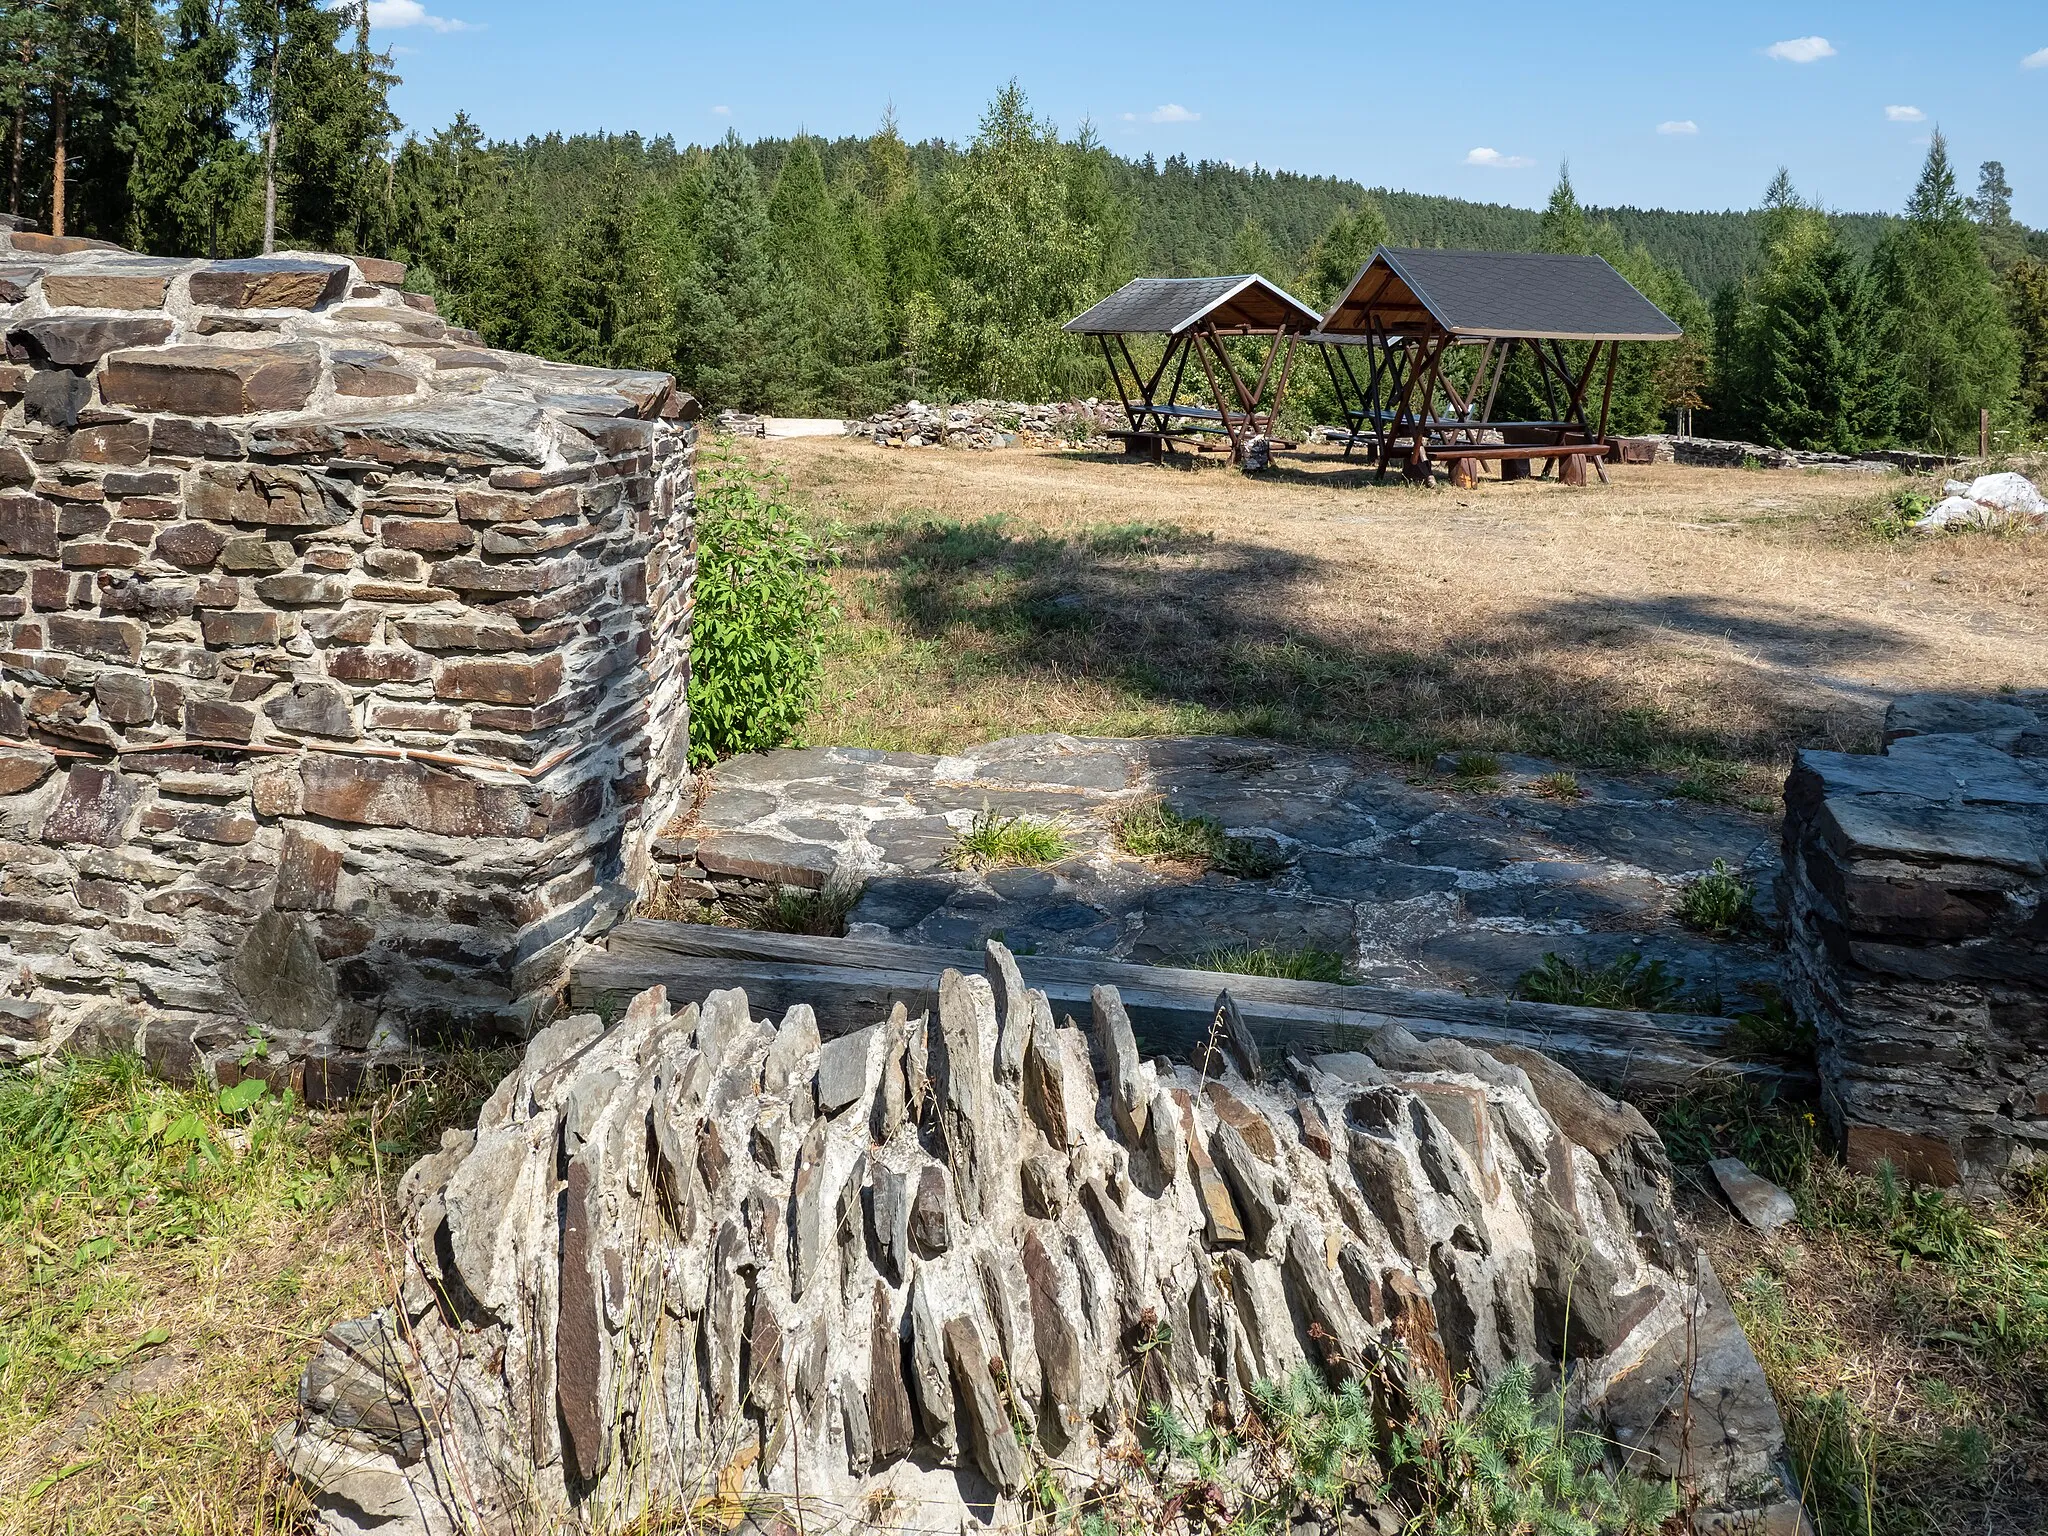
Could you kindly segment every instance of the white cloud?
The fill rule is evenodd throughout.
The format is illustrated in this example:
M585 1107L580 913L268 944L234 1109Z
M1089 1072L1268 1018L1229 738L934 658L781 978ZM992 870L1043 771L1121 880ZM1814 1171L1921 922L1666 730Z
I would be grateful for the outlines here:
M2048 68L2048 47L2045 47L2021 59L2021 67L2027 69Z
M1908 105L1888 105L1885 109L1886 120L1897 123L1916 123L1925 121L1926 115L1919 107Z
M450 33L471 30L473 25L464 21L429 14L420 0L369 0L369 18L373 26L394 29L425 27L439 33Z
M727 116L731 116L731 109L729 105L713 105L710 110L714 115Z
M1778 41L1764 51L1768 57L1797 64L1806 64L1837 55L1837 51L1827 39L1818 35Z
M1175 103L1169 103L1157 107L1146 116L1148 121L1157 124L1178 124L1199 121L1200 114Z
M1656 131L1662 135L1673 135L1686 136L1697 135L1700 131L1696 121L1688 119L1666 121L1659 124Z
M1467 165L1499 169L1520 169L1532 166L1535 162L1527 157L1516 155L1504 155L1491 147L1477 147L1468 152L1463 163Z

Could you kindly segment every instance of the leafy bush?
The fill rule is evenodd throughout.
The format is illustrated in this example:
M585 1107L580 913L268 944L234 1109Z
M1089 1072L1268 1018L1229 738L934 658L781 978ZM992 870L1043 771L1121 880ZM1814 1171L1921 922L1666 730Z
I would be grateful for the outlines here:
M779 498L786 489L777 477L752 470L735 452L708 452L701 463L696 508L697 561L692 622L689 698L692 764L705 765L732 754L774 748L791 739L809 713L820 675L823 627L836 615L820 549Z
M959 834L945 861L951 868L983 871L1012 866L1034 866L1055 862L1073 851L1065 828L1058 823L1023 815L1005 815L992 811L985 805L968 830Z
M1754 903L1755 888L1732 873L1724 860L1716 859L1710 872L1691 881L1682 892L1678 906L1678 916L1687 926L1720 936L1729 936L1753 927L1756 922Z
M1604 966L1568 960L1550 951L1517 981L1513 996L1524 1000L1562 1005L1657 1012L1687 1012L1678 979L1669 975L1661 959L1643 963L1641 955L1626 952Z

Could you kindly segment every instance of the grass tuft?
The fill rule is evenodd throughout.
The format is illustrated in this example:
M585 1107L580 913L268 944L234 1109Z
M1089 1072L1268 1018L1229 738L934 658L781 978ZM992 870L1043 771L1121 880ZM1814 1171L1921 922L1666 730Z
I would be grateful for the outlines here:
M1531 784L1532 791L1542 797L1565 802L1578 801L1586 796L1575 772L1560 771L1538 777Z
M1452 776L1458 787L1478 787L1489 783L1499 777L1503 770L1501 759L1492 753L1476 751L1458 753L1453 761Z
M1232 836L1213 818L1180 813L1162 798L1145 800L1112 813L1109 822L1113 842L1122 852L1211 869L1245 879L1265 879L1281 871L1291 860L1278 843L1268 837Z
M1551 951L1517 980L1513 995L1524 1000L1561 1005L1655 1012L1689 1012L1687 1003L1680 997L1680 980L1669 975L1662 960L1643 961L1641 956L1626 952L1604 966L1566 959Z
M1269 946L1218 949L1184 962L1187 968L1252 976L1342 984L1350 984L1352 980L1343 957L1335 952L1312 947L1285 949Z
M1059 861L1074 850L1066 828L1058 822L1022 815L1003 815L984 806L968 830L959 833L945 860L949 868L986 871L1007 867L1041 865Z
M782 885L760 900L735 905L734 916L742 926L765 932L830 937L844 937L846 918L862 895L863 885L858 882L829 881L821 890Z
M1724 860L1716 859L1711 870L1688 883L1681 894L1677 909L1679 918L1688 926L1717 936L1726 937L1753 929L1758 923L1754 905L1755 888L1732 873Z

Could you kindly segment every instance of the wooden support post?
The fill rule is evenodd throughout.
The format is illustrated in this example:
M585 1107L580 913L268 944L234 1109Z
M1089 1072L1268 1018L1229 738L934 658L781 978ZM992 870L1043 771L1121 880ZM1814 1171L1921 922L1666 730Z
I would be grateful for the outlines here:
M1503 482L1528 480L1532 474L1532 461L1527 458L1510 458L1501 460L1500 474Z
M1586 465L1586 455L1580 454L1561 455L1558 461L1560 482L1565 485L1582 487L1587 484Z
M1461 456L1450 460L1449 479L1452 487L1460 489L1472 489L1478 486L1477 460Z
M1990 411L1980 408L1979 433L1979 459L1988 460L1990 456Z

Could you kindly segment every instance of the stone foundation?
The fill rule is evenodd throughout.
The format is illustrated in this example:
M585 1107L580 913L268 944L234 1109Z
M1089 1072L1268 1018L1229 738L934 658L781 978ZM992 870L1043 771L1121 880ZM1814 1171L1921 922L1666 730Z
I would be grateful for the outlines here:
M0 1054L39 1051L58 1041L137 1044L173 1074L234 1076L245 1063L315 1099L351 1090L386 1055L447 1030L524 1032L586 927L623 907L646 876L650 842L686 787L693 406L666 375L571 368L493 351L437 318L394 263L322 255L213 263L137 257L90 241L0 233L0 404Z
M1801 752L1788 783L1782 906L1788 920L1787 994L1799 1012L1817 1022L1826 1107L1852 1165L1867 1170L1886 1160L1908 1177L1991 1194L2019 1168L2048 1158L2048 759L2048 692L1981 699L1923 696L1900 700L1887 715L1885 756Z

